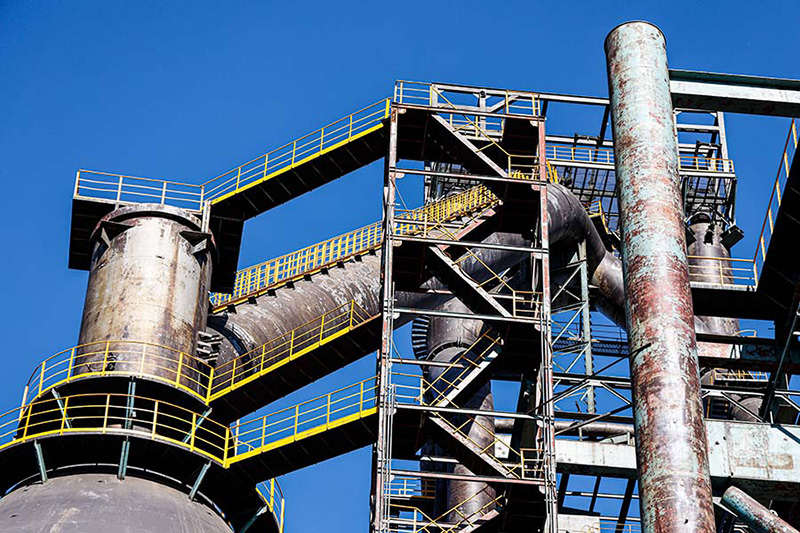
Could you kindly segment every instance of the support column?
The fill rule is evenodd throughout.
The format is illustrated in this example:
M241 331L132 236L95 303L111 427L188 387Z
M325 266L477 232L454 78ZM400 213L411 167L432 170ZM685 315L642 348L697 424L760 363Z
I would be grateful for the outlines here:
M620 205L627 316L642 527L643 532L713 532L715 527L704 424L700 395L700 386L678 168L678 154L670 92L664 36L658 28L646 22L630 22L617 27L608 36L605 43L614 138L617 187Z

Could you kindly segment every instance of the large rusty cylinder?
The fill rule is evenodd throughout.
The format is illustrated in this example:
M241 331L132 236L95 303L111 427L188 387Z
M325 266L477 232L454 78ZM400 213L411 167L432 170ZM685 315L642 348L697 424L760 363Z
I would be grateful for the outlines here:
M798 531L777 515L740 489L732 486L727 489L721 499L721 504L735 515L738 519L755 533L798 533Z
M445 508L437 513L437 517L448 512L445 522L458 523L468 516L472 521L479 518L493 509L496 492L494 487L482 482L474 481L448 480L444 498ZM467 418L463 416L456 415L449 420L465 433L469 439L481 448L488 448L488 453L493 453L494 429L494 419L490 417L478 416ZM486 383L462 406L467 409L483 410L490 411L494 409L494 403L490 385ZM456 474L469 475L474 474L467 467L461 464L449 465L451 471Z
M451 383L457 382L460 375L464 370L459 363L466 361L477 362L489 346L478 341L485 330L485 325L481 320L464 319L442 316L431 316L427 331L428 360L440 363L457 363L459 367L449 368L437 366L425 367L423 374L431 389L427 392L428 402L448 393ZM435 513L437 517L447 514L445 521L456 523L462 520L464 516L476 518L494 508L495 490L486 483L460 480L446 480L443 486L443 497L437 499ZM494 418L477 415L472 422L462 417L454 416L448 420L460 428L475 443L481 448L491 448L494 438ZM459 403L458 407L491 411L494 405L490 382L486 382L469 396L468 401ZM468 313L468 309L459 299L452 299L437 308L442 311ZM459 474L471 474L468 468L460 464L448 465L447 471Z
M371 255L364 255L342 267L332 266L325 272L293 283L291 287L285 287L255 298L254 303L237 305L234 312L224 311L209 317L209 328L223 336L218 365L265 344L326 313L353 300L370 316L380 313L380 271L381 251ZM624 325L622 273L619 260L605 249L598 233L576 196L563 186L550 184L548 190L548 210L550 245L573 245L585 239L592 283L599 288L597 307L618 324ZM497 272L515 265L530 256L523 252L483 249L473 252ZM447 297L432 298L428 296L398 292L398 305L406 307L433 307L446 301ZM495 233L486 238L485 242L529 247L531 242L518 235L507 233ZM467 258L462 264L463 269L481 282L489 275L475 259ZM411 317L401 316L395 323L396 328L407 322ZM434 280L425 289L443 288L441 284Z
M688 248L690 281L711 284L735 284L735 274L730 262L730 251L722 242L722 228L705 213L701 212L692 215L688 229L692 236ZM740 332L739 320L734 318L706 316L695 316L695 332L731 336L737 336ZM762 401L760 397L747 397L737 394L731 394L732 399L746 408L745 410L735 403L723 399L728 408L724 418L740 421L756 422L760 420L750 412L758 414ZM698 344L698 354L705 357L725 359L731 357L732 346L727 344L702 342ZM734 375L733 371L725 369L701 369L701 383L705 385L712 384L716 379ZM722 400L718 398L709 397L703 402L707 417L712 415L711 402Z
M646 22L630 22L613 29L605 41L620 218L633 404L642 526L644 532L713 532L715 527L706 438L700 392L700 380L678 168L678 154L669 84L665 38L658 28Z
M74 361L74 373L105 372L153 375L198 390L204 390L202 366L195 357L199 332L207 322L208 294L214 251L213 239L202 227L201 221L188 212L174 207L144 204L119 208L103 218L92 233L92 257L79 341Z

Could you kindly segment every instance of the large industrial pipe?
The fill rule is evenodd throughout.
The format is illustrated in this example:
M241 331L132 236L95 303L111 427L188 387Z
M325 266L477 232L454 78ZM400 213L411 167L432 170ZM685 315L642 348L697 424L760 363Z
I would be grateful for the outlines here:
M693 241L688 245L690 280L694 282L713 284L735 284L734 273L729 262L730 250L722 243L722 230L706 212L697 212L691 216L689 228ZM734 318L703 316L695 316L695 328L696 332L730 336L737 336L740 331L739 320ZM745 408L731 402L727 415L733 420L754 422L759 419L751 413L758 413L762 402L761 397L746 397L736 394L730 396ZM733 347L729 344L711 343L698 343L698 355L710 358L730 358ZM722 369L703 369L701 373L701 384L712 384L715 378L734 375L733 371ZM711 415L711 402L713 398L709 398L705 403L707 417Z
M618 193L620 205L623 260L632 388L642 527L644 532L713 532L715 528L706 439L700 393L700 383L693 311L686 254L686 243L678 168L678 154L669 84L665 38L658 28L646 22L630 22L614 28L605 40Z
M428 360L444 363L452 363L463 356L472 361L477 361L481 354L471 352L472 348L484 330L484 323L478 320L462 319L440 316L432 316L429 321L427 338L428 352ZM495 496L495 490L486 483L469 481L458 481L450 480L441 482L442 490L436 490L437 498L435 512L436 517L449 513L445 520L454 523L460 522L464 516L475 517L480 513L488 511ZM494 419L490 417L478 416L471 422L458 418L451 420L475 443L482 448L490 448L494 437ZM463 369L432 366L425 369L424 375L427 382L432 384L431 396L447 393L456 376ZM495 408L490 384L486 383L459 407L491 411ZM452 299L438 308L441 310L460 313L469 313L468 308L457 299ZM461 464L447 465L447 471L459 474L471 474L469 470Z
M353 300L369 314L374 315L380 313L380 251L373 255L364 255L343 267L332 267L325 273L295 282L291 290L283 289L256 298L254 303L238 305L233 312L224 311L209 318L208 327L224 336L218 364L223 363L272 340L321 315ZM598 233L577 197L561 185L550 185L548 191L548 212L550 243L554 245L587 241L587 257L592 284L599 288L600 295L598 308L624 327L622 275L619 260L605 249ZM495 271L501 271L514 265L526 257L526 253L497 250L482 249L474 252ZM398 293L399 305L406 307L432 307L443 304L446 298L414 294ZM518 234L496 233L487 237L486 241L528 247L531 243ZM466 260L462 267L478 280L483 269L475 260ZM399 328L409 317L401 317L395 323Z
M798 533L798 531L767 508L741 490L732 486L726 490L722 497L721 502L724 506L737 516L738 519L756 533Z

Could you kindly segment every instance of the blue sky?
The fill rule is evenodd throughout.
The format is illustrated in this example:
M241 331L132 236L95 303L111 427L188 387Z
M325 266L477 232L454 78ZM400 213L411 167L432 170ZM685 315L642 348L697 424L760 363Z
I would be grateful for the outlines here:
M603 40L610 29L624 20L645 18L661 26L667 37L670 67L800 78L798 61L800 11L795 1L755 2L734 1L672 2L377 2L210 2L32 1L0 0L0 162L0 180L4 190L0 220L5 258L0 265L5 284L4 370L0 375L0 407L4 411L17 405L23 383L37 362L76 342L87 274L66 269L71 189L78 167L197 183L390 94L395 79L443 81L554 92L606 95ZM247 223L240 265L244 267L379 219L381 167L378 163ZM366 449L287 477L282 483L289 499L287 525L294 532L349 532L367 527L370 453ZM731 116L728 120L730 147L740 179L739 219L748 235L737 255L751 256L787 127L787 120ZM343 373L342 384L362 378L372 370L372 361L363 361Z

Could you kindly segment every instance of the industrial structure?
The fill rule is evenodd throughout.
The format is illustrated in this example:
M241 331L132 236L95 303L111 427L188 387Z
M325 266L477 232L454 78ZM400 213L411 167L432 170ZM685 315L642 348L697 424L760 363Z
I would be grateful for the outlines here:
M800 526L800 406L790 379L798 367L798 267L791 250L800 225L800 165L792 159L799 139L792 121L775 180L762 179L772 194L754 255L731 257L743 235L735 220L737 177L726 139L725 112L800 117L800 82L668 69L664 35L648 22L630 22L613 29L606 40L609 98L398 80L393 95L199 185L79 170L74 190L68 266L90 272L78 344L36 363L18 408L0 418L0 527L3 531L288 532L278 476L360 448L373 446L370 531L375 533L789 531ZM245 221L379 159L384 161L383 221L237 272ZM377 354L375 375L289 408L270 411L271 403L370 354ZM773 337L750 335L741 319L774 326ZM424 190L424 206L409 210L402 192ZM495 398L500 389L514 392L514 406ZM592 119L599 129L574 131Z

